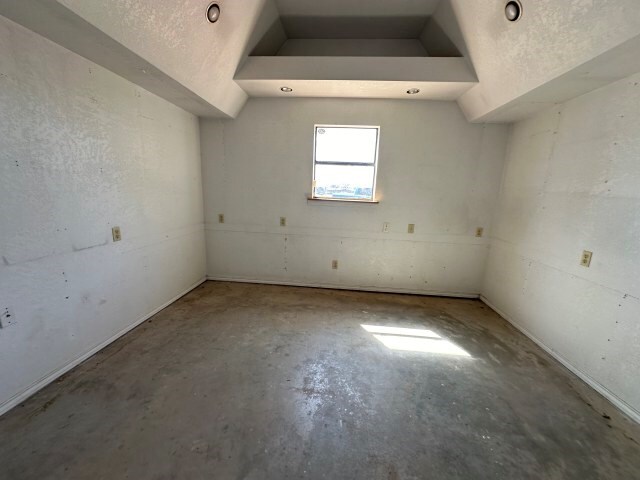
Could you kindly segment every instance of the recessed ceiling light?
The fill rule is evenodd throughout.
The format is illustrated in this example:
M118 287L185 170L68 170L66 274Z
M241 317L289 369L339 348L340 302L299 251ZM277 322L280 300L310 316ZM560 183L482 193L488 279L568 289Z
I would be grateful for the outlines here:
M420 89L416 88L412 88L408 90L407 89L407 94L412 95L420 93Z
M207 18L207 19L210 23L214 23L217 22L220 16L221 11L219 6L215 1L208 6L206 14Z
M512 22L519 20L522 14L522 6L519 0L511 0L506 3L505 10L505 15L507 19Z
M289 93L293 91L293 89L289 87L281 87L281 89L280 89L282 92Z

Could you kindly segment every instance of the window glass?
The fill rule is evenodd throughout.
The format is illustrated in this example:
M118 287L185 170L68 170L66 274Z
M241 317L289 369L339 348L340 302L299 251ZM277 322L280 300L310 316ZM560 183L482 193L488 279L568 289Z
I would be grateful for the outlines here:
M345 200L373 201L375 197L375 188L378 147L379 127L337 126L315 126L314 181L313 198Z

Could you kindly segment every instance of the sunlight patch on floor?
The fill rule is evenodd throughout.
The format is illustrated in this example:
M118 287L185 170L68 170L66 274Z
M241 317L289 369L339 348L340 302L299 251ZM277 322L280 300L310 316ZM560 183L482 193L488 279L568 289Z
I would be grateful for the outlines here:
M466 357L472 357L469 353L452 342L444 338L431 330L369 325L360 325L375 338L388 348L392 350L417 352Z

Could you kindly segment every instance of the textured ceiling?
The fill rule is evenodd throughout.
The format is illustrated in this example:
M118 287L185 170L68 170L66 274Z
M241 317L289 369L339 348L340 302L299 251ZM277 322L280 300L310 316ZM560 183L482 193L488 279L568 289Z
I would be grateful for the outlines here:
M523 0L524 16L514 24L504 18L504 0L218 0L222 8L221 20L213 26L205 21L206 0L0 0L0 13L182 107L200 116L237 116L249 96L282 95L279 87L289 80L295 89L290 96L346 96L423 99L434 97L457 99L469 120L511 122L556 102L561 102L640 70L640 17L637 0ZM429 57L407 55L396 48L400 39L414 38L425 20L420 39ZM385 47L375 51L375 45L362 46L345 37L352 36L386 39ZM287 41L290 55L283 60L275 55ZM405 98L407 87L420 86L421 94ZM268 38L271 48L257 48L260 38ZM445 34L454 48L439 49ZM401 67L388 57L405 58ZM339 46L339 42L350 42L350 50ZM344 56L345 51L359 53L353 57ZM330 37L331 42L322 43L322 35ZM460 57L441 61L433 57ZM313 51L305 57L298 52ZM431 21L439 28L428 28Z
M450 0L452 9L469 50L469 54L480 82L461 97L459 102L468 119L475 121L511 121L520 119L538 110L569 99L639 71L640 61L637 46L640 42L640 0L523 0L523 16L518 22L512 23L505 20L501 3L495 0ZM627 53L636 48L635 57Z

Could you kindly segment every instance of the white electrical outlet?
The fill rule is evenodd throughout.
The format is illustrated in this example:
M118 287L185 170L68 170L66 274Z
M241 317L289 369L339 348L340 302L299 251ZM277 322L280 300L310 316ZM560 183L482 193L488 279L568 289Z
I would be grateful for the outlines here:
M280 217L280 225L281 227L285 227L286 225L286 217Z
M408 228L407 231L409 234L413 234L415 231L415 224L408 224Z
M116 242L121 241L122 238L121 233L120 227L116 226L114 227L112 227L112 234L113 242Z
M389 233L390 227L390 223L388 222L384 222L382 232L385 233Z
M338 260L333 260L332 263L332 269L337 270L338 268Z
M580 265L588 268L590 265L592 258L593 253L590 251L586 251L586 250L582 253Z

